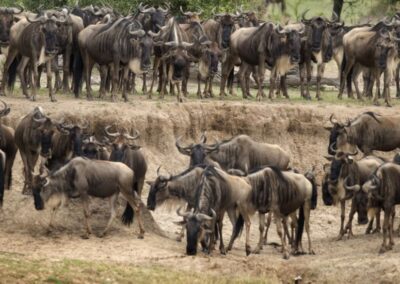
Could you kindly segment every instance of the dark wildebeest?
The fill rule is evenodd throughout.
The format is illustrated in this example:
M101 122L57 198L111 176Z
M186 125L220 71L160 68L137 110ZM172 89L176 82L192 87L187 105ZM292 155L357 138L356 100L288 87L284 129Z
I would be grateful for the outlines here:
M188 78L190 63L198 60L195 57L189 53L187 49L193 45L193 43L189 43L186 33L184 33L175 19L171 18L166 26L160 31L159 40L164 41L163 50L163 56L161 57L161 61L163 69L160 79L162 82L160 93L160 98L163 98L167 87L167 83L170 83L171 87L171 94L175 94L175 85L177 88L177 98L178 102L182 102L180 85L184 83Z
M122 94L124 101L128 100L126 92L128 81L128 75L130 70L137 75L147 71L150 67L150 59L153 41L150 35L147 35L145 31L141 29L141 25L138 21L125 18L122 18L116 21L106 24L101 28L92 32L89 36L85 36L84 31L91 28L90 26L82 31L79 35L79 44L84 61L85 69L85 76L87 83L87 95L88 99L92 99L91 90L91 71L95 62L106 68L112 63L112 100L115 101L119 85L120 66L123 66L122 81ZM102 74L100 96L104 96L106 80L103 71Z
M273 166L283 170L287 170L289 166L290 158L289 154L278 145L265 143L256 142L246 135L239 135L215 144L213 145L206 145L206 138L204 133L199 144L191 144L187 146L180 145L179 138L176 143L176 146L181 153L190 157L190 166L192 166L206 163L207 164L216 165L216 161L224 170L233 169L239 169L246 173L247 173L253 169L262 166Z
M309 89L312 73L312 62L317 63L317 84L316 97L319 101L321 98L321 81L325 68L325 64L331 60L333 51L332 44L332 38L330 34L330 26L337 25L337 22L328 20L321 17L314 17L306 20L305 15L308 11L307 9L302 16L302 22L306 27L306 39L302 41L301 58L299 65L301 93L304 98L311 99ZM306 78L306 88L304 88L304 82ZM305 78L305 72L307 77Z
M11 27L17 19L13 15L19 14L23 12L23 7L17 4L17 7L15 8L4 7L0 7L0 48L4 48L8 47L10 40L10 31Z
M383 116L372 112L365 112L345 124L333 119L333 115L331 115L330 120L333 125L333 128L328 128L331 132L330 134L328 150L329 154L333 155L335 154L334 150L345 152L354 152L354 148L357 146L365 155L371 155L373 150L382 151L391 151L397 149L400 145L400 131L397 126L400 125L400 115Z
M278 26L271 30L265 29L263 30L256 27L244 28L237 30L231 37L231 56L238 56L242 62L239 75L241 86L244 97L251 96L249 90L249 84L245 84L245 79L250 67L258 66L258 91L257 98L260 100L263 95L263 84L265 68L271 69L269 96L272 99L277 77L280 76L281 86L284 96L288 98L286 83L286 73L293 68L300 61L301 41L301 37L304 32L304 25L291 25L283 28ZM255 43L252 50L249 49L250 43ZM263 41L267 40L267 44ZM234 58L232 62L236 61Z
M70 160L74 157L82 156L83 132L88 126L88 124L82 126L73 124L57 123L57 130L50 131L42 135L41 142L41 156L46 159L45 164L47 168L51 171L57 170L64 165Z
M54 97L52 83L51 85L52 77L52 61L59 51L58 35L59 31L59 25L66 22L66 18L57 18L54 16L48 17L46 13L44 15L34 19L26 18L30 23L22 32L19 38L18 45L17 44L18 50L22 57L18 67L18 73L20 77L23 93L26 97L36 101L36 93L37 83L39 79L38 66L46 63L47 77L49 88L49 95L52 102L56 101ZM27 90L27 78L25 78L25 69L28 65L29 64L33 74L31 87L32 95L29 97Z
M121 162L125 164L134 171L135 175L135 179L134 188L140 197L144 185L145 177L147 170L147 163L142 151L140 149L141 147L133 144L133 141L138 139L141 135L136 130L134 136L131 136L125 128L122 133L118 132L110 133L109 130L112 126L107 126L105 129L105 133L111 140L111 148L110 161Z
M82 143L83 143L82 148L82 156L90 159L103 160L109 160L110 156L110 154L108 150L105 146L106 146L106 143L99 142L95 137L96 136L91 136L88 138L83 140Z
M324 195L330 195L333 204L341 203L341 222L338 240L342 239L347 232L349 238L353 236L352 227L352 221L355 213L357 212L359 225L368 223L367 209L368 198L362 191L355 190L356 187L361 187L368 179L371 174L383 163L382 159L372 156L367 156L358 161L353 160L353 156L358 153L348 153L338 152L335 157L332 158L332 162L330 166L330 172L328 178L329 183L327 188L323 188ZM352 199L351 207L347 224L344 227L345 215L345 206L346 200ZM368 234L372 229L372 222L367 230ZM379 228L379 222L377 219L377 228Z
M4 167L0 170L3 172L4 178L2 182L5 190L9 190L11 188L12 178L12 169L16 154L18 149L15 143L15 136L14 138L15 133L14 129L3 124L2 124L0 120L0 150L2 150L5 155L5 159L1 162L5 163ZM5 102L0 100L4 107L0 112L0 117L4 117L8 115L10 111L10 109Z
M383 71L384 73L384 88L383 95L387 106L391 106L390 101L390 94L389 85L392 78L392 74L396 67L397 51L397 43L400 39L393 37L391 33L385 32L380 23L371 28L369 27L356 28L346 34L343 38L344 57L343 58L341 74L340 87L338 98L341 98L343 93L345 84L347 79L348 93L351 93L351 84L349 83L354 65L357 64L370 69L377 86L373 104L378 105L380 78ZM357 96L361 98L361 96L357 87ZM370 88L372 88L372 84L370 84Z
M395 205L400 203L400 166L393 163L386 163L381 166L373 173L368 181L362 186L362 190L367 193L370 200L377 205L374 206L384 211L383 232L383 242L379 252L384 254L387 250L391 250L394 244L393 239L393 226L395 214ZM389 233L389 244L387 244L387 236Z
M222 51L221 62L223 65L226 60L229 53L230 37L233 32L237 29L236 25L236 21L239 16L227 13L223 13L221 14L216 14L213 19L207 20L202 24L205 32L209 40L218 44L218 48ZM228 81L229 93L234 96L233 82L234 78L234 70L232 70L227 78Z
M26 115L19 123L15 131L15 142L20 152L20 153L24 167L24 181L23 194L30 194L32 187L32 173L37 162L41 149L41 144L43 135L55 130L56 125L44 113L41 107L36 107L33 111Z
M137 213L140 231L139 238L143 238L145 233L141 217L141 212L142 202L134 189L135 175L133 171L123 163L106 161L102 161L92 160L79 157L73 159L66 165L57 171L47 176L36 176L35 181L35 186L33 191L36 210L42 210L47 206L52 212L49 228L51 228L54 217L57 209L62 205L70 198L80 198L83 206L86 226L86 231L83 237L88 239L92 231L89 221L90 214L89 205L89 197L106 198L110 198L111 215L106 227L99 237L103 237L111 225L116 215L116 209L119 193L128 201L121 221L126 225L130 225L133 221L134 213Z
M97 11L96 12L93 6L94 5L92 5L82 8L78 7L74 7L71 12L71 14L75 15L81 18L83 22L84 27L86 27L90 25L95 24L100 21L107 14L109 14L107 12L101 9L97 9Z

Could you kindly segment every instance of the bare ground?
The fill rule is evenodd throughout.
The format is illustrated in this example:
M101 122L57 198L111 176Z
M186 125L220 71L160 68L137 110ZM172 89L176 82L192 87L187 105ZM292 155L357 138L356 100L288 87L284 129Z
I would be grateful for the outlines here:
M67 207L61 209L56 218L57 230L46 234L49 212L35 212L32 198L21 194L23 182L21 161L18 154L13 173L14 177L12 189L6 193L3 211L0 215L0 239L1 255L8 253L21 255L24 259L54 261L69 259L138 266L160 266L172 271L195 272L206 275L227 277L233 280L237 278L260 279L265 282L280 283L292 283L295 276L301 276L304 283L400 283L400 246L395 245L393 250L383 255L378 255L382 234L364 236L365 226L354 225L355 239L335 241L339 228L339 208L324 206L320 197L317 209L311 213L311 235L316 255L293 257L286 261L282 259L279 249L272 246L266 246L260 255L245 256L243 237L235 244L233 251L226 256L222 256L216 251L210 256L201 253L195 257L184 256L185 244L174 241L177 226L172 223L179 220L175 213L176 206L157 208L154 213L146 213L147 232L144 240L137 239L136 223L133 228L124 227L118 219L107 236L101 239L94 236L89 240L80 239L80 235L83 231L83 213L78 201L71 202ZM209 138L224 138L243 133L252 136L255 140L279 144L291 153L293 166L303 172L316 165L320 179L327 146L328 132L322 128L328 124L328 118L332 112L340 119L346 119L368 110L384 114L398 113L400 107L386 108L330 105L322 102L318 104L251 102L192 101L182 104L170 102L149 101L135 97L130 103L89 102L59 96L59 103L50 103L44 95L36 104L19 98L5 98L12 110L4 122L15 127L21 117L40 104L51 117L58 118L65 116L76 121L89 120L93 130L99 135L104 125L114 123L121 126L138 129L142 135L138 144L142 145L149 164L147 180L154 179L157 166L162 165L164 169L176 174L185 169L189 160L177 152L174 145L175 137L184 135L184 141L198 140L202 131L207 130ZM109 212L108 201L92 201L92 222L95 233L105 226ZM258 236L258 221L255 215L252 222L251 239L254 247ZM279 242L273 226L269 239L272 242ZM227 239L231 229L228 222L225 227L225 239ZM148 187L144 188L143 201L146 202ZM31 282L29 278L23 278L21 282ZM4 266L0 265L0 272L4 273Z

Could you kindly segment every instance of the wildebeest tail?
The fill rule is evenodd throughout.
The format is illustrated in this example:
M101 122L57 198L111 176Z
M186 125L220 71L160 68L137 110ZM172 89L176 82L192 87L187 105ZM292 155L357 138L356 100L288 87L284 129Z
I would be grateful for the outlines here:
M20 58L18 57L16 57L11 64L8 70L7 86L10 88L12 88L14 85L16 80L17 72L17 68L19 64Z
M234 228L232 237L234 241L240 235L243 229L244 225L244 220L242 215L240 213L236 221Z
M303 206L301 206L299 210L299 215L297 227L296 234L296 247L298 247L302 239L302 235L304 230L304 223L305 219Z
M5 180L4 175L5 175L4 170L5 161L5 157L4 153L1 153L0 156L0 208L1 208L3 204L4 193L5 183L4 185Z
M134 215L134 211L131 205L130 205L128 201L127 204L123 214L121 218L121 220L123 224L129 226L133 223Z
M83 60L80 51L77 51L74 55L74 60L72 68L73 76L73 90L75 97L78 97L79 95L80 87L82 83L83 71L84 66L83 65Z

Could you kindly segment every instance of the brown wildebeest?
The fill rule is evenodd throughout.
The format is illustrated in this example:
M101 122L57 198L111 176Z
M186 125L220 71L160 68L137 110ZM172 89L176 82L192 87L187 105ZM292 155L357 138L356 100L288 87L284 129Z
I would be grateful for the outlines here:
M334 119L332 114L330 118L333 127L326 128L331 131L329 140L328 153L332 155L335 155L335 150L339 152L354 152L354 147L358 147L365 155L371 155L373 150L382 151L391 151L400 147L400 129L398 128L400 124L400 115L381 115L371 112L365 112L350 120L345 124Z
M289 154L278 145L265 143L256 142L246 135L239 135L227 140L210 145L205 144L207 140L205 135L203 134L199 144L191 144L187 146L180 145L179 138L176 143L176 146L181 153L190 157L190 166L213 162L219 164L221 168L226 170L231 169L239 169L246 173L247 173L253 169L263 166L274 166L279 168L282 170L287 170L289 166L290 158Z
M24 167L24 181L23 194L31 194L32 178L32 173L37 162L41 149L41 144L43 135L55 130L56 123L53 123L51 119L45 115L41 107L35 107L35 109L24 117L17 126L15 133L15 142L20 152L20 153Z
M89 197L106 198L110 198L111 215L106 227L99 237L103 237L111 225L116 215L116 209L119 193L128 201L121 221L126 225L130 225L133 221L135 212L137 215L140 229L139 238L143 238L145 233L141 217L141 211L142 203L134 188L134 183L135 177L134 173L129 167L122 163L116 162L92 160L79 157L73 159L66 165L57 171L47 176L36 176L33 192L36 210L42 210L47 206L52 212L49 227L50 229L57 209L70 198L80 198L82 202L86 225L86 231L83 237L88 239L92 231L89 221L90 214L89 207Z
M12 169L16 154L18 150L15 141L15 136L14 138L15 133L14 129L3 124L2 124L0 120L0 150L4 151L5 157L5 161L4 159L5 164L2 170L4 173L4 189L7 190L11 189L12 177ZM4 117L8 115L10 111L10 109L4 101L0 100L0 101L4 106L2 110L0 110L0 117Z
M105 134L112 140L108 143L112 145L111 146L110 161L121 162L125 164L134 171L135 175L135 179L134 188L140 197L143 187L147 170L147 163L140 146L134 145L133 141L140 138L140 133L136 130L132 137L126 129L122 132L109 132L110 126L105 127Z
M370 200L374 203L376 208L382 208L384 212L383 233L383 242L379 252L382 253L392 249L394 244L393 239L393 226L395 214L395 205L400 203L400 166L393 163L384 163L373 173L368 181L362 186L362 190L368 194ZM388 233L389 235L389 244L387 243Z
M82 148L82 156L90 159L103 160L109 160L110 156L110 153L106 147L106 143L99 142L95 137L96 136L91 136L88 138L83 140L82 143L83 143Z

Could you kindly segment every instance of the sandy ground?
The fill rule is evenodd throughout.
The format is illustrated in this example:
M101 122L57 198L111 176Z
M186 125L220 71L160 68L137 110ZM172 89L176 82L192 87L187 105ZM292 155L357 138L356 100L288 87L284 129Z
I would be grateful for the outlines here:
M83 231L83 213L78 201L70 202L67 208L62 208L56 218L56 230L49 234L45 232L50 212L35 212L32 198L21 194L23 182L21 161L18 154L13 171L14 180L11 191L6 192L3 210L0 214L0 251L21 254L29 258L57 260L62 259L75 259L147 265L157 264L181 270L236 277L265 275L266 282L278 282L291 283L296 276L301 276L304 283L400 283L400 245L395 245L393 250L383 255L378 255L382 234L364 235L365 226L354 225L355 239L335 241L339 228L339 207L325 207L319 197L317 209L311 215L311 235L316 255L306 255L283 260L278 248L269 245L258 255L245 256L243 237L236 243L232 252L224 257L216 251L210 256L201 253L195 257L184 256L185 244L176 242L174 238L178 227L172 223L180 220L175 213L176 206L171 208L162 207L151 213L146 213L147 232L144 240L138 240L136 224L131 228L124 227L118 219L107 236L101 239L94 236L87 241L79 238ZM198 140L202 131L206 129L209 137L225 138L242 133L252 136L255 140L279 144L291 154L293 166L303 172L316 165L320 181L327 146L328 132L322 127L329 124L328 119L332 112L340 119L350 118L364 111L371 110L383 114L399 113L400 107L390 108L335 106L324 103L312 104L274 103L203 101L192 101L182 104L155 101L133 98L130 103L89 102L59 96L59 103L50 103L44 95L34 104L21 98L5 98L12 111L3 122L15 127L21 117L40 104L51 117L58 119L62 117L78 121L88 120L94 133L100 134L105 125L114 123L121 126L139 130L142 134L138 144L142 145L149 165L146 180L152 180L159 165L173 173L178 173L186 168L189 159L178 153L174 145L175 137L182 135L185 142ZM108 201L93 200L91 207L94 231L99 232L105 226L109 213ZM253 248L258 237L258 220L255 215L252 224L251 237ZM279 242L273 226L268 240L272 242ZM227 222L224 232L226 241L231 229ZM146 185L142 198L146 202L148 189ZM119 213L123 210L121 205Z

